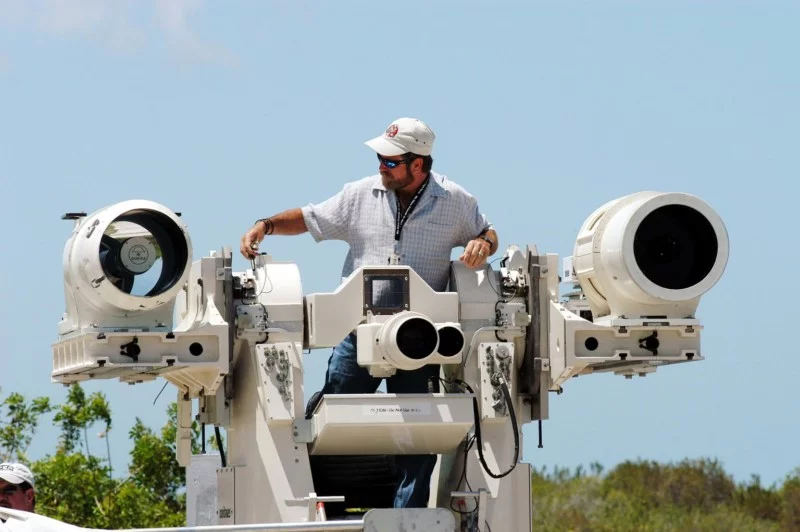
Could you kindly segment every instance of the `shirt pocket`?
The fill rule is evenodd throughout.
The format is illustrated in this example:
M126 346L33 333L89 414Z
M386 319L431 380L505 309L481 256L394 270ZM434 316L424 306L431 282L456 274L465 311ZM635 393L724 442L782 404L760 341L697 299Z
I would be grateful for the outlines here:
M458 226L455 220L442 218L432 218L427 221L423 226L422 230L426 233L428 242L434 241L441 244L451 245L458 230Z
M427 223L432 227L451 228L455 226L455 222L453 220L441 219L429 219Z
M439 216L428 219L424 226L424 230L432 236L435 240L445 242L451 245L459 231L459 225L456 220L451 217L442 217Z

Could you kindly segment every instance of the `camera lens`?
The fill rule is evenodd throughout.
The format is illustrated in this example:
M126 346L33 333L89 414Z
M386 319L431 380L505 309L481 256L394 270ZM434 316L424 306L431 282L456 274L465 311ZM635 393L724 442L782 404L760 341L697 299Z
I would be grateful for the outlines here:
M436 329L430 321L420 318L410 318L404 322L398 327L396 335L396 343L398 348L403 355L411 359L418 360L429 356L436 348L438 338L438 334Z
M158 296L173 287L182 277L189 254L187 241L180 227L171 219L162 213L145 209L134 209L123 214L110 223L108 229L102 237L99 251L100 261L105 274L119 290L134 296L151 297Z
M689 288L701 282L711 271L717 258L718 246L717 236L709 220L697 210L684 205L668 205L656 209L645 217L635 232L633 247L635 260L642 273L654 284L667 289L680 290Z
M450 357L459 353L462 349L464 345L464 337L460 330L455 327L449 326L444 326L438 330L439 338L439 342L438 353L446 357Z

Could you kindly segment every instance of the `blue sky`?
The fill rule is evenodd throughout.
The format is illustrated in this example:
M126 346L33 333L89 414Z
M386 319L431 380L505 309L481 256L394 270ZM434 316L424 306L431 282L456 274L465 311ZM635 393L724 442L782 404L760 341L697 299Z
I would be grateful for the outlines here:
M475 194L506 246L536 244L540 250L569 256L580 224L605 201L639 190L679 191L699 195L721 214L729 232L731 253L726 275L701 301L698 314L704 325L704 362L663 369L641 380L599 375L569 381L562 396L551 396L551 419L544 423L544 449L536 449L535 423L525 428L524 460L540 467L587 465L595 460L608 468L625 459L679 460L685 457L717 457L738 481L757 473L765 483L778 482L799 464L800 402L791 273L800 259L793 237L800 114L798 4L789 2L430 2L192 1L0 1L0 226L3 232L0 381L3 391L64 398L65 388L50 383L51 351L63 305L61 253L72 226L59 218L65 211L91 211L125 199L152 199L184 214L197 259L226 245L234 248L254 219L330 197L348 182L376 172L374 154L363 144L400 116L418 116L436 131L435 168ZM116 468L127 461L127 431L137 415L153 428L162 425L171 387L152 405L163 381L135 386L105 380L85 385L108 395L116 417L111 442ZM306 293L335 290L346 248L342 243L315 244L310 236L270 238L263 246L274 258L298 263ZM323 349L308 356L307 394L321 386L329 351ZM35 458L53 449L57 432L45 422L30 452ZM98 454L105 450L99 438L91 447ZM245 269L245 260L237 255L235 270Z

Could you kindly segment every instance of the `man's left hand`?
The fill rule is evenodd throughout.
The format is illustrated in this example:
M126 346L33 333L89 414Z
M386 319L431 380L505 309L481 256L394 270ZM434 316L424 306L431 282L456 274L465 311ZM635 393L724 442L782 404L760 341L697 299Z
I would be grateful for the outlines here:
M490 254L490 245L484 239L474 239L469 241L463 254L458 259L463 262L470 268L477 268L485 264Z

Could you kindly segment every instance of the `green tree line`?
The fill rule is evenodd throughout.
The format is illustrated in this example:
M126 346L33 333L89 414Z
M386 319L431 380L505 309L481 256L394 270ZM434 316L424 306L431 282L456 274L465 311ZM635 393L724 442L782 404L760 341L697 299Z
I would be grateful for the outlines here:
M36 477L36 512L81 527L104 529L184 526L185 522L185 473L175 460L177 407L173 401L168 407L168 420L158 433L147 427L138 417L128 435L132 443L127 471L124 475L113 475L108 438L112 425L111 410L105 396L98 392L88 395L78 383L70 386L66 399L62 405L54 406L46 396L27 400L20 393L10 393L0 403L0 460L5 461L19 461L29 465ZM29 461L27 451L45 414L52 414L52 423L61 430L54 451L35 461ZM97 456L89 448L89 430L98 424L105 429L101 433L106 439L106 449ZM195 423L194 431L193 452L199 452L199 429Z
M28 463L36 475L37 513L82 527L104 529L184 526L186 517L185 472L175 461L177 405L173 402L168 405L168 421L159 431L150 430L138 417L128 435L133 445L125 473L113 475L108 446L97 455L89 451L89 430L99 424L106 438L112 427L112 412L104 395L98 392L88 395L78 383L71 386L63 404L56 406L45 396L28 400L19 393L11 393L0 400L0 460ZM540 531L756 531L800 531L800 467L775 486L763 486L756 475L744 482L735 482L718 461L711 459L686 460L676 463L663 464L652 461L626 461L605 472L600 464L592 464L589 469L539 469L532 474L533 530ZM52 423L61 430L54 451L30 463L27 452L44 415L52 415ZM194 424L193 452L200 452L200 428Z
M735 482L717 460L704 458L664 464L643 460L623 462L604 474L602 465L594 463L587 472L581 466L572 471L560 467L550 472L543 468L532 475L532 495L534 514L534 530L538 531L647 532L674 531L800 531L800 468L786 476L780 485L763 486L757 475L744 482Z

